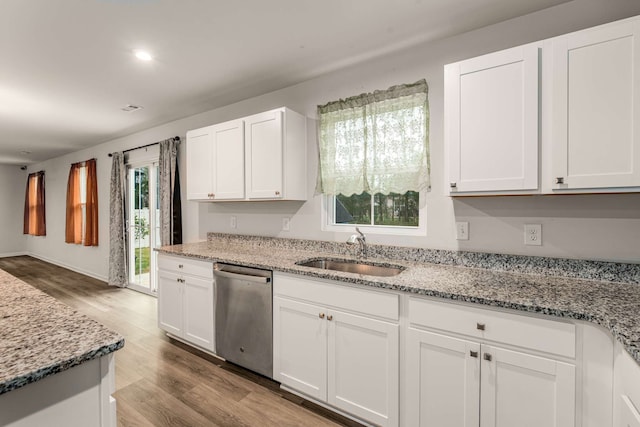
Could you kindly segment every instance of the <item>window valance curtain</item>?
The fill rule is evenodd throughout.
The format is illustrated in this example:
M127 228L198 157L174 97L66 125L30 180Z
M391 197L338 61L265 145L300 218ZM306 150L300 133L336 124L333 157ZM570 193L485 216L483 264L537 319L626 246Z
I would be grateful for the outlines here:
M428 104L428 85L424 79L415 83L395 86L388 89L336 101L317 107L320 121L319 138L319 167L317 192L334 195L340 194L349 195L365 192L389 194L393 192L403 194L409 191L420 191L430 187L429 171L428 124L429 119Z
M24 210L24 214L23 233L36 236L46 236L45 197L45 171L38 172L29 174L26 187Z

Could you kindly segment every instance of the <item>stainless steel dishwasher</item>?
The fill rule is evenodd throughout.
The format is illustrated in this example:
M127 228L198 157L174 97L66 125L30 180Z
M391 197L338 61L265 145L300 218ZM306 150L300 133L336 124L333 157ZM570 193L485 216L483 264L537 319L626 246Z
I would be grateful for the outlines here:
M216 294L215 329L216 353L222 358L273 379L273 344L272 311L272 271L218 263L214 267Z

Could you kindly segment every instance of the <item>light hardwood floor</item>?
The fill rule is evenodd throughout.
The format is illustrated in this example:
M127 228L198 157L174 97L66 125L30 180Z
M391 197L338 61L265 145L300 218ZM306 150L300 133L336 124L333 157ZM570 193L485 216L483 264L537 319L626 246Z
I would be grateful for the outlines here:
M191 427L220 426L361 426L356 423L280 389L277 383L168 338L156 325L156 299L131 290L109 287L103 282L28 256L0 258L0 268L41 290L123 335L125 339L125 347L116 353L116 393L119 426L186 426Z

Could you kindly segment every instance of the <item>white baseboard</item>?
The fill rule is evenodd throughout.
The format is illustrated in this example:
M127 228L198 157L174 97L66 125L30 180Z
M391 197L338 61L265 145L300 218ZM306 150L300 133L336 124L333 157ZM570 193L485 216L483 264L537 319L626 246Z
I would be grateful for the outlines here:
M24 256L29 254L26 252L13 252L11 253L0 253L0 258L9 257L20 256Z
M78 273L106 282L108 281L108 277L102 276L86 270L82 269L76 267L53 259L29 252L25 254L46 262L59 266Z

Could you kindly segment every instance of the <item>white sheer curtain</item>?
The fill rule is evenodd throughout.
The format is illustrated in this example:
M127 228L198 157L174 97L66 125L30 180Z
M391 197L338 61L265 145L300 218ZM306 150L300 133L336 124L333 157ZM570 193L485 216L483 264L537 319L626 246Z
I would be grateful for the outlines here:
M122 152L112 153L112 163L110 187L110 216L109 229L110 239L109 262L108 284L113 286L124 287L128 284L127 263L126 222L125 200L126 194L126 171L124 163L124 156Z
M371 194L403 193L428 189L430 185L429 170L428 125L429 120L428 101L428 87L425 79L412 84L395 86L383 91L377 91L329 103L318 107L320 121L319 144L319 171L317 191L326 194L359 194L365 191Z

